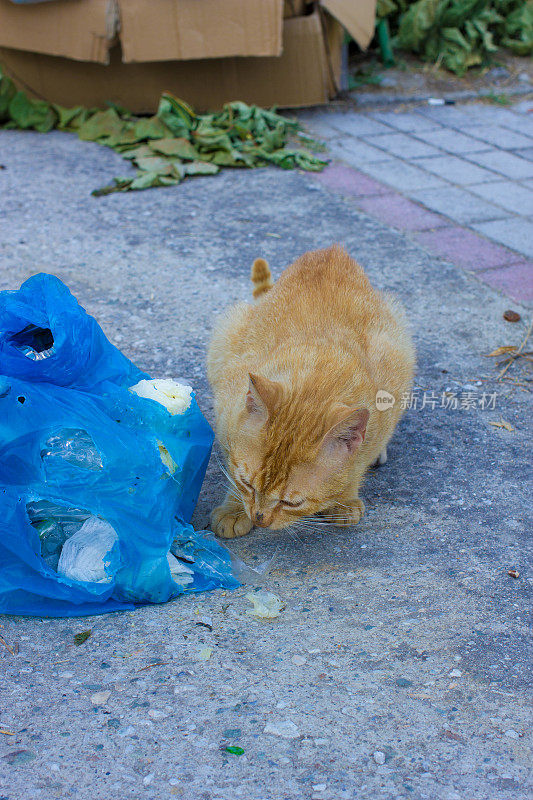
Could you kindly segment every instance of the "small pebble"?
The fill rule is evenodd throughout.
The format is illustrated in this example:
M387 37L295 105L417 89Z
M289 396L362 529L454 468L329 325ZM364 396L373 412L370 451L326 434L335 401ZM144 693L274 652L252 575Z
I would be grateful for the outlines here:
M122 727L117 730L117 735L121 737L125 737L133 735L135 732L135 730L133 726L129 726L125 727Z
M519 739L519 735L514 729L510 729L505 731L504 735L509 738L515 739Z
M377 750L373 753L373 758L375 762L375 763L380 765L385 764L386 758L385 753L381 751Z
M154 773L150 773L144 777L143 780L143 784L146 786L150 785L152 782L154 778Z
M162 720L168 718L169 714L165 712L158 709L149 709L148 714L149 718L157 721Z
M92 694L90 699L92 704L97 707L106 704L109 699L111 695L111 690L102 690L104 691L99 691Z
M292 663L298 666L303 666L306 662L306 658L300 655L294 655L291 659Z
M457 669L454 669L450 671L449 676L455 678L462 677L463 672Z
M313 791L320 792L324 791L327 787L327 784L323 783L321 784L316 784L312 786Z
M521 315L517 312L513 310L509 309L503 313L503 317L506 321L513 322L519 322L521 319Z
M398 678L397 678L395 682L397 686L402 687L407 687L412 686L412 681L402 677Z
M297 738L300 734L299 730L295 724L292 721L288 720L277 723L269 723L264 727L264 732L270 734L283 738L290 739Z

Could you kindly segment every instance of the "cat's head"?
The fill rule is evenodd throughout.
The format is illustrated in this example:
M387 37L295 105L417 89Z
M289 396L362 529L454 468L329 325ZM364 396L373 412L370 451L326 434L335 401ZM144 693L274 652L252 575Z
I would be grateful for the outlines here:
M250 374L249 387L237 417L237 423L228 440L228 467L248 515L255 526L276 529L287 527L302 517L308 517L331 506L346 486L348 470L364 440L370 412L362 406L356 408L340 402L323 403L312 386L296 391L287 390L281 382Z

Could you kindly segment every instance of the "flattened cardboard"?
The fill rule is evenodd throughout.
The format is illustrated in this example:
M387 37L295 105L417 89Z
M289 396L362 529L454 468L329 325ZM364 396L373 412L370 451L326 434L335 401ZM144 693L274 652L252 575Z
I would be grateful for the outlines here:
M119 0L121 25L120 34L124 62L141 62L214 58L236 56L277 56L281 54L282 42L283 0L193 0Z
M36 96L68 106L82 104L90 107L101 106L110 99L137 113L154 113L161 93L166 90L190 103L199 111L219 108L226 102L237 99L263 106L294 107L310 106L327 102L332 89L320 14L316 11L309 16L286 19L283 28L283 52L281 57L213 59L198 61L173 61L136 64L123 64L118 46L111 53L110 66L72 61L61 58L14 50L0 49L0 60L14 79L26 89L31 88ZM338 40L340 27L331 19Z
M109 60L109 49L116 32L118 7L115 0L74 0L16 5L7 0L0 0L0 46L39 53L61 56L76 60L97 62L107 64Z

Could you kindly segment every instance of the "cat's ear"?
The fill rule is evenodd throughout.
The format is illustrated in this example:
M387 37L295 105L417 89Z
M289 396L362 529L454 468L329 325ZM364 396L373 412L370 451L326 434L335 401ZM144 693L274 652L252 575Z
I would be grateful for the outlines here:
M363 443L370 414L367 409L355 409L348 406L338 406L333 412L330 420L331 426L324 438L323 442L323 446L330 453L334 451L347 455L351 454Z
M246 398L246 409L252 414L261 415L265 420L274 412L280 401L282 392L282 388L280 384L258 375L249 373L249 386Z

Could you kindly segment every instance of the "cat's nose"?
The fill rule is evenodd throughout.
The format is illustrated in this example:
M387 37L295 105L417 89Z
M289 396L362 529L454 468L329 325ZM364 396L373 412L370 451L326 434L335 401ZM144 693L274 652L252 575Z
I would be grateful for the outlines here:
M255 525L259 527L268 527L268 523L264 520L264 514L259 512L260 513L255 513L253 519L254 525Z
M261 523L263 520L264 515L261 513L256 513L255 516L255 520L257 523Z

